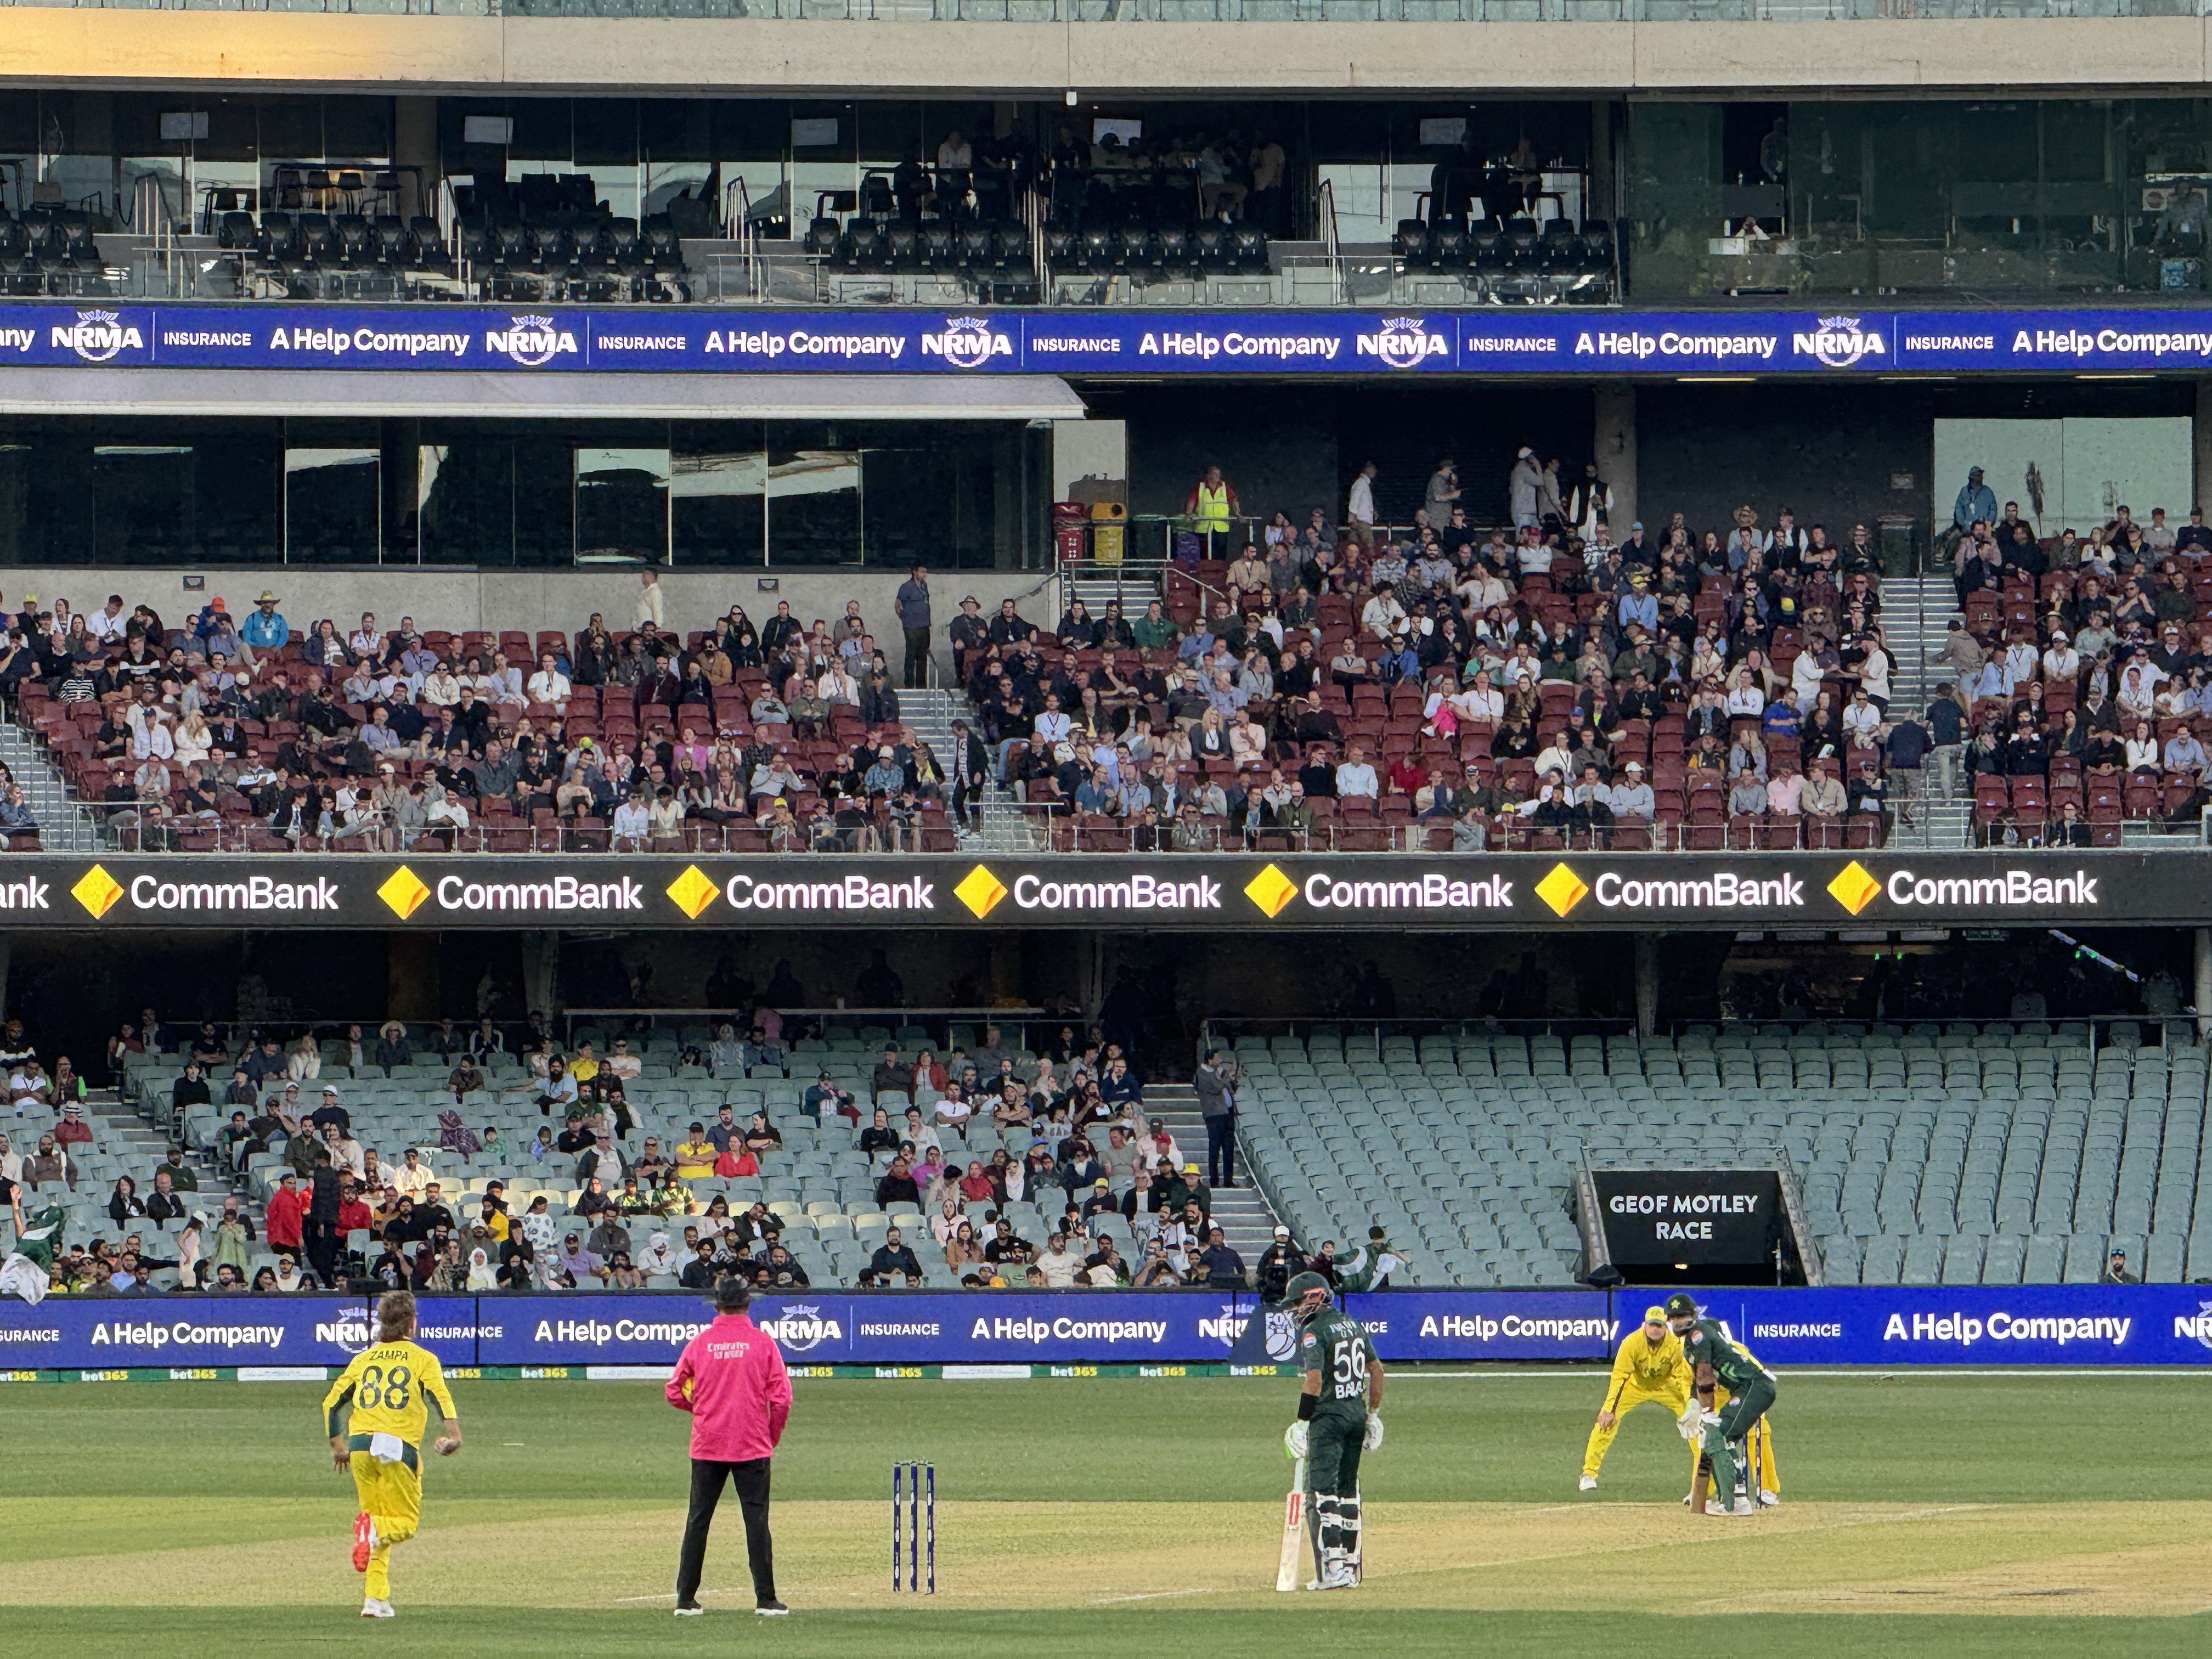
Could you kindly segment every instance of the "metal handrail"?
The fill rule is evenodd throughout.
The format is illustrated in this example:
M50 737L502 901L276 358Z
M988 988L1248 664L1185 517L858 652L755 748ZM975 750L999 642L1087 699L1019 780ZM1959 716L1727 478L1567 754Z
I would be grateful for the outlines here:
M1316 215L1322 228L1324 254L1330 274L1331 293L1334 301L1340 304L1346 298L1346 283L1332 180L1324 178L1320 184L1316 198Z

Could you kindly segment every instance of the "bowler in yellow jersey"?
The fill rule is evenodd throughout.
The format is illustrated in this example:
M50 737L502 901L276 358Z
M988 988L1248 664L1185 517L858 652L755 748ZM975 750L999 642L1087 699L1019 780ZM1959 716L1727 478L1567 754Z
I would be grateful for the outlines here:
M367 1576L362 1617L394 1617L389 1597L389 1559L392 1547L413 1536L420 1522L420 1446L428 1416L426 1401L435 1401L446 1429L434 1448L442 1456L458 1450L463 1439L457 1413L436 1356L411 1340L416 1328L416 1300L409 1291L392 1291L380 1297L376 1311L379 1340L355 1358L322 1402L333 1462L353 1477L361 1508L356 1517L353 1565Z
M1605 1400L1587 1442L1580 1484L1583 1492L1596 1489L1601 1465L1623 1418L1638 1405L1649 1401L1662 1404L1678 1420L1688 1407L1692 1381L1680 1340L1670 1329L1662 1307L1648 1307L1642 1327L1624 1339L1613 1361Z

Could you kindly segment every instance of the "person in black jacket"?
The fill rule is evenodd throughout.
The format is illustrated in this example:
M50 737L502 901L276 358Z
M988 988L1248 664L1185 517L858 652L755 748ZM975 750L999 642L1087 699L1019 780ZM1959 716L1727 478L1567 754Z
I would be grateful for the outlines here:
M172 1118L179 1120L194 1105L212 1103L211 1090L198 1061L188 1061L182 1075L172 1085Z
M303 1231L303 1240L307 1257L318 1277L326 1286L337 1284L337 1269L342 1241L337 1227L341 1195L339 1170L333 1163L318 1164L310 1176L310 1198Z
M918 1184L914 1178L906 1157L902 1154L894 1158L889 1170L876 1183L874 1199L878 1207L887 1210L894 1204L902 1202L919 1209L921 1195Z
M859 1277L858 1284L860 1288L872 1288L896 1280L900 1284L921 1279L921 1267L912 1249L903 1243L899 1229L889 1229L884 1243L872 1254L868 1266Z

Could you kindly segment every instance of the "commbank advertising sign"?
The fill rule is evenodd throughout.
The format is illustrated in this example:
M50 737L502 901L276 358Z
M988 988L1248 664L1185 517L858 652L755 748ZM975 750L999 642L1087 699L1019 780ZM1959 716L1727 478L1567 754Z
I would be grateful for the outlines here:
M989 373L1393 376L1437 373L1607 376L1719 372L1826 376L1906 372L2142 370L2200 373L2212 365L2212 331L2201 310L2162 307L1898 312L1835 308L1679 312L1553 307L1534 312L1303 309L1149 312L689 307L538 307L429 305L356 306L196 302L161 305L29 302L0 307L0 364L266 368L844 372L956 375Z
M10 928L561 927L652 930L787 926L837 929L1133 927L1165 930L1627 930L1652 927L2183 925L2212 922L2212 853L2180 847L2170 851L1972 853L1174 854L902 855L321 854L33 854L12 857L0 886L0 916Z

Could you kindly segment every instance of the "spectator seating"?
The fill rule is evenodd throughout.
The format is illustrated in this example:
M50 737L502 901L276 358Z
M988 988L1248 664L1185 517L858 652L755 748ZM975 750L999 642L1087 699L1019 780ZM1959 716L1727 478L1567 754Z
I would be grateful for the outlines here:
M1247 1078L1239 1104L1243 1144L1263 1189L1304 1241L1358 1239L1358 1218L1371 1214L1418 1253L1413 1273L1425 1283L1569 1284L1579 1261L1570 1194L1582 1153L1705 1152L1723 1165L1736 1146L1769 1143L1788 1152L1831 1285L2093 1282L2114 1246L2149 1280L2171 1283L2212 1273L2212 1145L2203 1139L2207 1058L2178 1022L2165 1026L2165 1044L2123 1023L2093 1052L2087 1026L1936 1024L1690 1030L1676 1039L1493 1033L1386 1036L1322 1026L1309 1039L1243 1037L1235 1046Z
M957 1285L919 1211L876 1206L874 1188L890 1158L854 1150L859 1131L840 1117L818 1126L799 1111L799 1094L825 1067L867 1110L871 1069L886 1042L896 1042L908 1053L932 1042L920 1028L867 1027L796 1042L788 1081L770 1068L723 1080L678 1062L682 1048L710 1043L713 1034L702 1024L631 1040L642 1059L643 1074L624 1090L638 1124L623 1146L633 1157L649 1133L672 1153L694 1121L712 1124L721 1104L732 1104L741 1125L751 1111L764 1110L784 1139L783 1152L769 1156L759 1176L693 1183L702 1209L716 1192L727 1196L734 1213L761 1200L783 1221L783 1241L817 1286L850 1285L890 1225L902 1227L932 1288ZM527 1149L541 1125L562 1126L539 1113L517 1059L504 1055L484 1072L489 1089L461 1109L465 1122L477 1133L496 1124L505 1152L465 1158L441 1148L437 1114L454 1108L444 1085L450 1065L428 1058L388 1079L374 1066L357 1079L345 1076L342 1045L325 1043L323 1074L303 1095L335 1080L357 1139L393 1164L408 1145L422 1148L459 1221L465 1225L488 1180L505 1181L510 1209L519 1214L542 1192L555 1216L564 1217L580 1194L572 1154L532 1160ZM183 1068L178 1054L135 1056L127 1067L127 1087L147 1111L165 1112L170 1085ZM1063 1210L1064 1194L1054 1188L1007 1207L1016 1231L1040 1248ZM947 1158L988 1159L1002 1144L1020 1158L1032 1143L1027 1129L1004 1132L987 1123L972 1127L965 1146L948 1136ZM218 1106L194 1109L184 1130L189 1145L212 1149L228 1111ZM258 1156L246 1178L257 1214L283 1166L277 1156ZM107 1188L81 1182L75 1202L87 1212L86 1226L112 1234L104 1212ZM640 1248L653 1228L665 1225L679 1243L685 1218L627 1219ZM1114 1218L1103 1224L1134 1261L1129 1228ZM605 1049L605 1033L580 1026L574 1036ZM983 1235L983 1206L969 1204L965 1212ZM972 1046L975 1036L955 1027L953 1042Z

